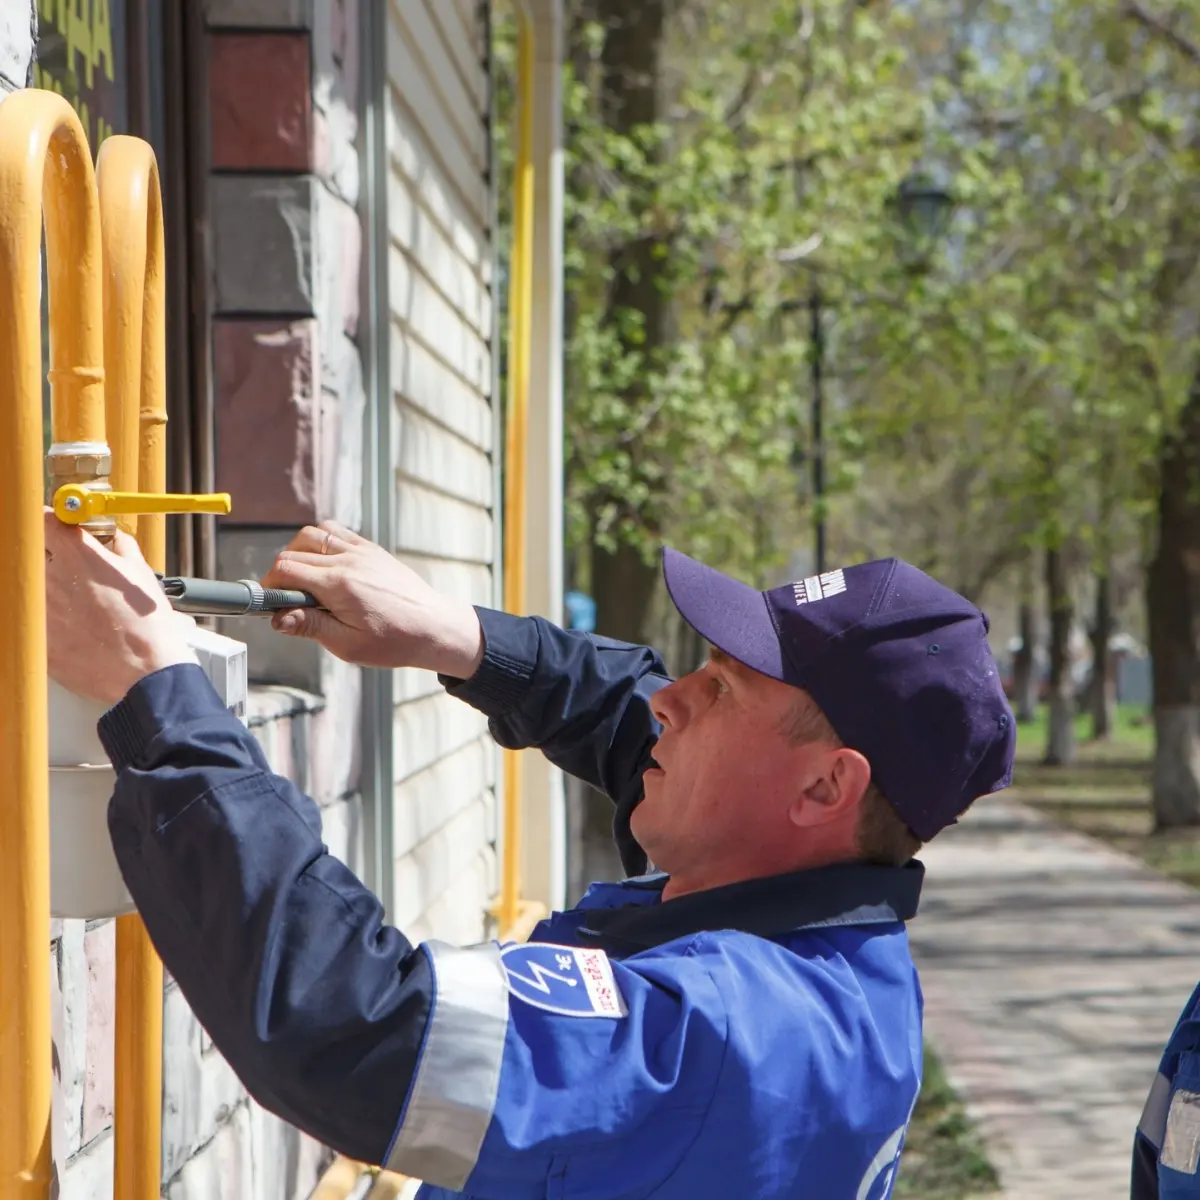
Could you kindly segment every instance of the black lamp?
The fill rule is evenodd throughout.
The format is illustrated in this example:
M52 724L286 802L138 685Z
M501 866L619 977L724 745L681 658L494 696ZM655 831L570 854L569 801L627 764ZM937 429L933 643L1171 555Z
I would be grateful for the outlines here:
M928 172L918 172L909 176L900 184L894 202L894 207L907 231L921 243L927 245L941 237L945 232L955 206L954 198L948 190L937 183Z

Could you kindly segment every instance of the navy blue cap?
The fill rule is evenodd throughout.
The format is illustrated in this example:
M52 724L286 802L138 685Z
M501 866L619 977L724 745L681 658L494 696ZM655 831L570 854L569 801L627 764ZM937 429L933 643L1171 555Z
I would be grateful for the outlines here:
M1016 727L987 638L988 617L964 598L904 561L892 557L836 570L761 592L669 548L664 551L664 576L672 600L686 622L712 644L750 668L810 693L843 742L868 758L874 780L916 836L925 842L960 816L975 799L1011 784Z

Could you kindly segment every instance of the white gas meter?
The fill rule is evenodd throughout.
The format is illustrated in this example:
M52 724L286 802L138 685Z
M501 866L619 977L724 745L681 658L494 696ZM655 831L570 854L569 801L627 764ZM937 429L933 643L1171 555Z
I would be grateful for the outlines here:
M115 772L99 739L96 725L107 708L104 704L80 698L49 681L49 707L51 868L51 912L54 917L96 919L121 915L134 911L134 904L124 884L111 845L106 815L115 784ZM189 643L225 705L243 722L247 719L248 667L246 645L198 626L193 617L179 613L176 618L186 625Z

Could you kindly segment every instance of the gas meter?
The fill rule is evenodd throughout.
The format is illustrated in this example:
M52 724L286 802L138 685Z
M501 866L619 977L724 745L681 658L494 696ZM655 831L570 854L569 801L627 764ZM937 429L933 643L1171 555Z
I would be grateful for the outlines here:
M51 910L54 917L98 919L135 910L113 853L107 825L107 812L117 776L98 737L96 725L108 706L73 694L49 681L49 713L51 860ZM248 666L246 645L196 624L195 615L251 615L317 604L308 593L263 589L253 580L230 582L159 577L199 662L228 710L244 722L247 718ZM65 523L88 525L112 516L149 512L229 512L229 496L149 495L108 491L69 483L55 491L53 507Z

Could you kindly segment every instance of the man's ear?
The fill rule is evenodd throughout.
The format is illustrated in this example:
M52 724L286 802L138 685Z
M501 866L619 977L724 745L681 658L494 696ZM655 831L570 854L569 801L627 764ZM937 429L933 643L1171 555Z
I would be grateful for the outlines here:
M870 767L865 757L856 750L841 747L829 751L809 784L805 787L791 807L789 814L792 823L799 827L811 827L840 819L858 806L870 783L871 775Z

